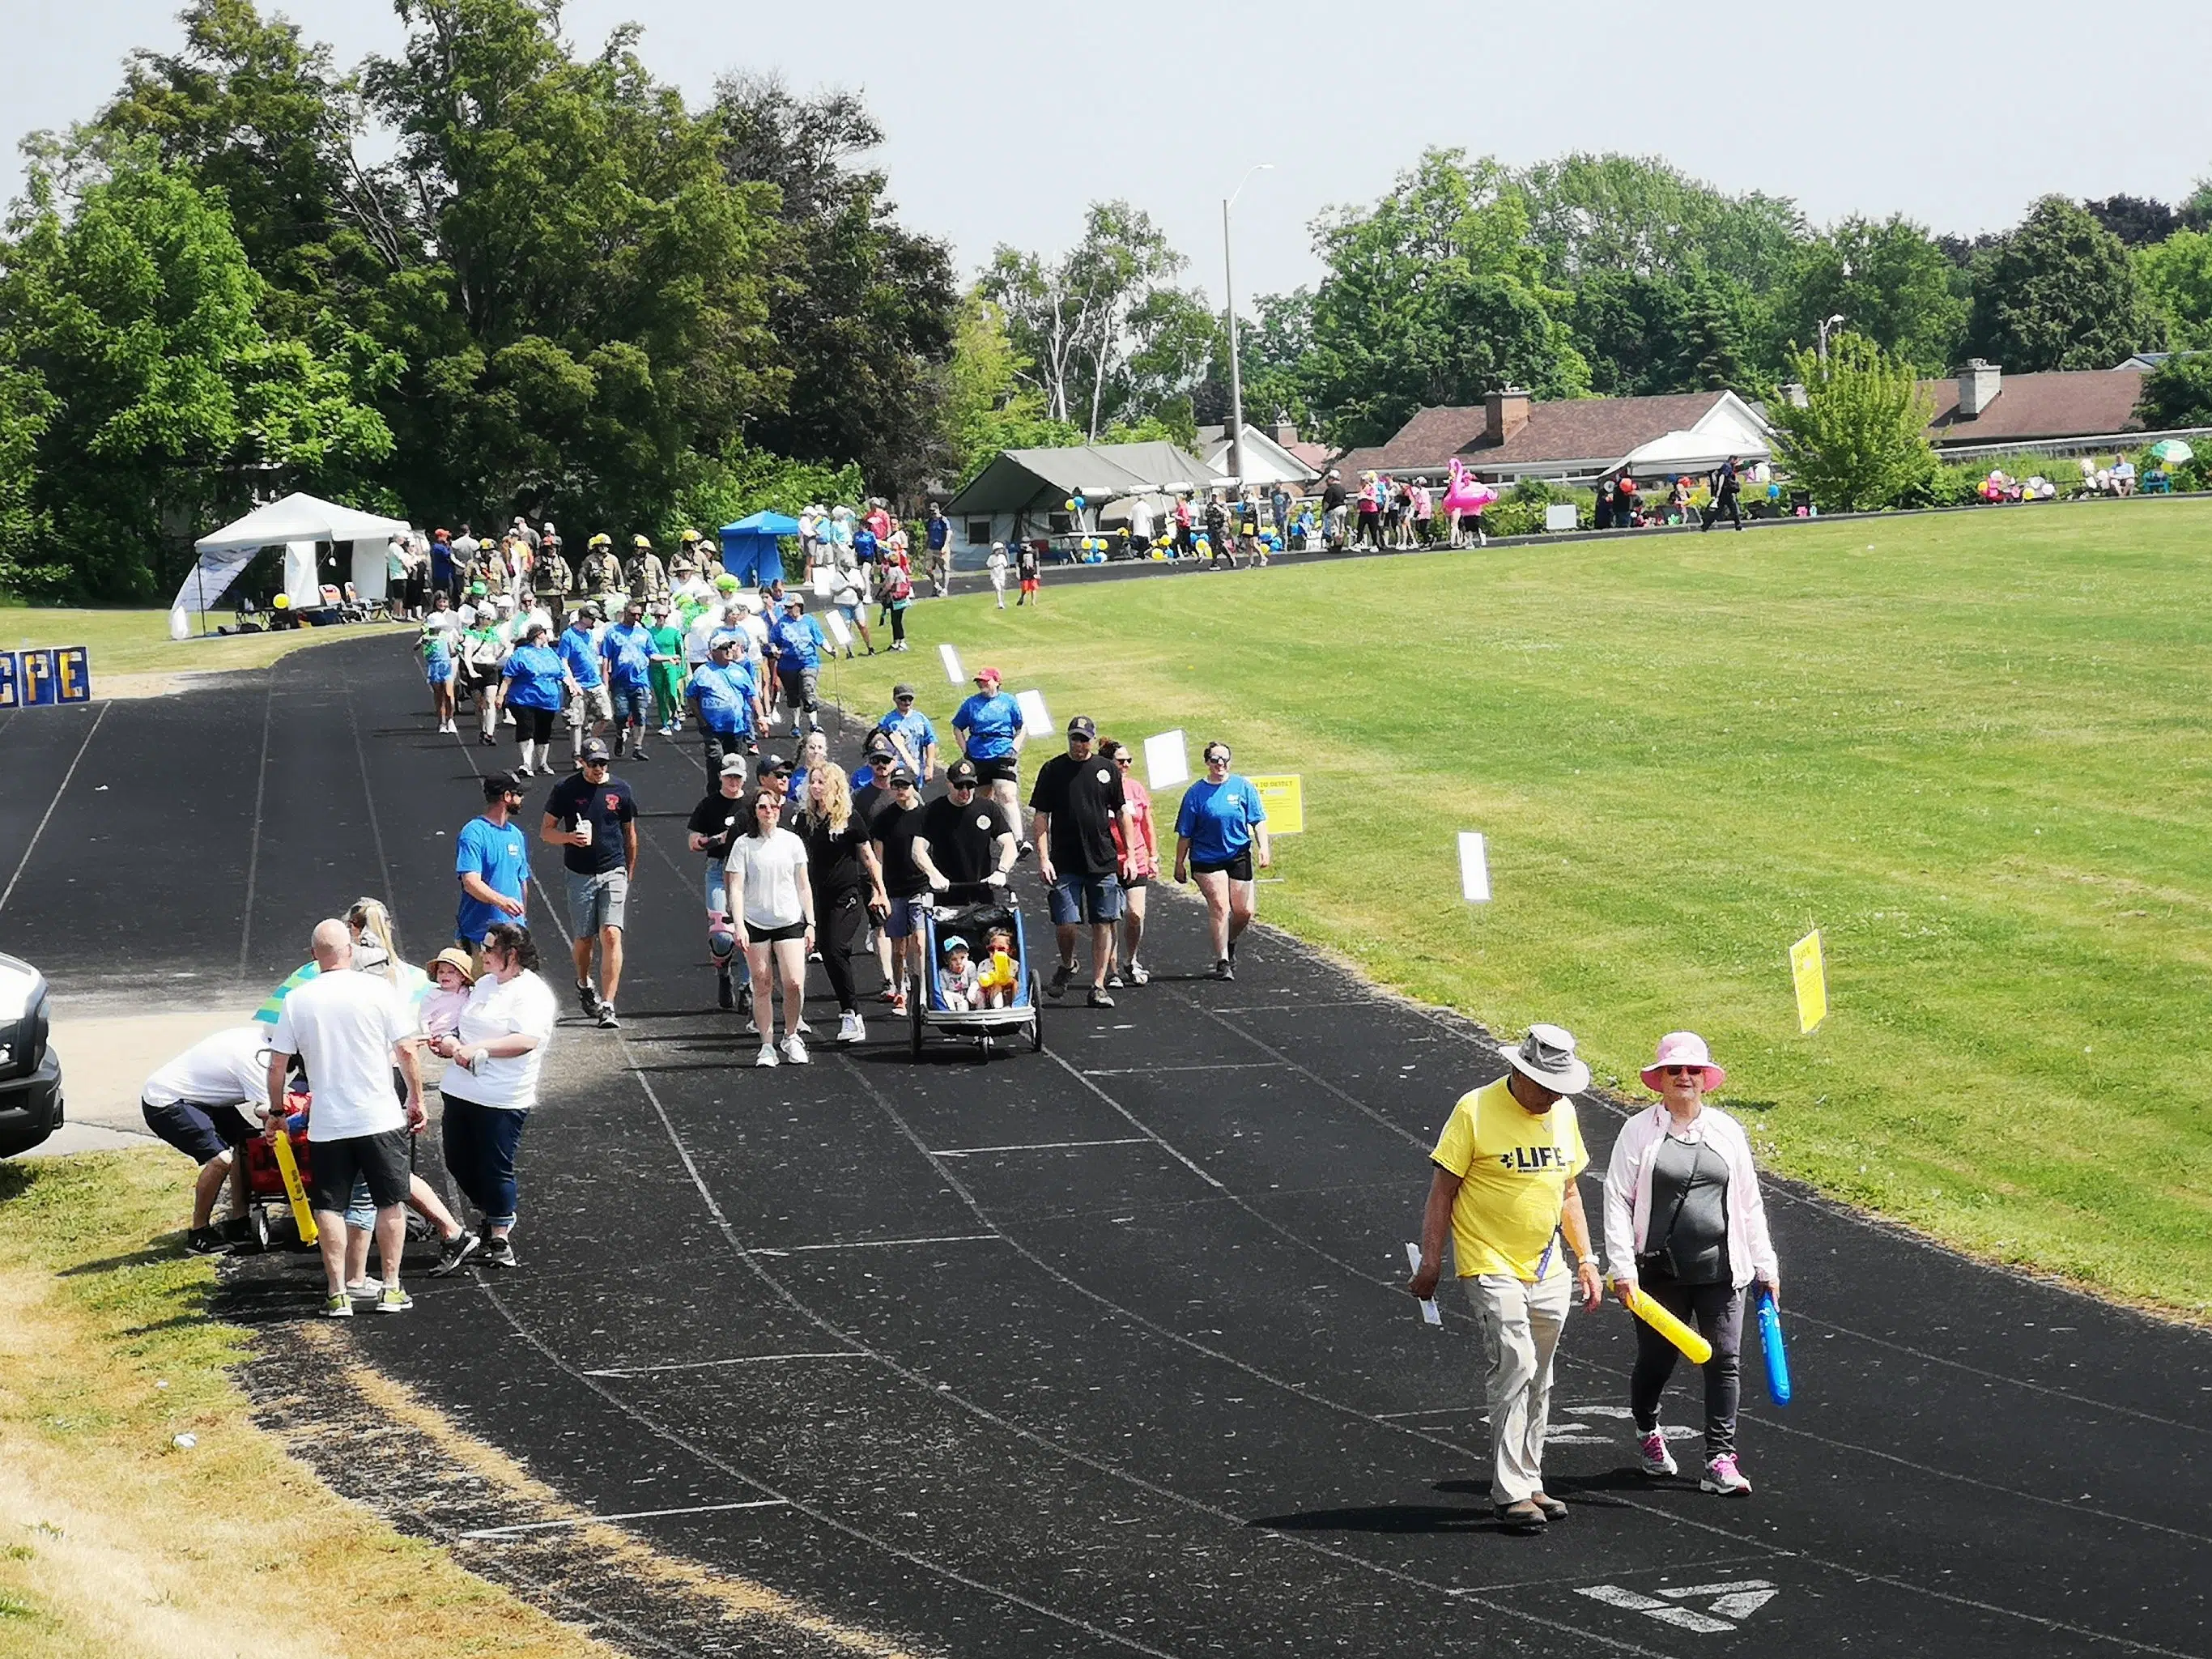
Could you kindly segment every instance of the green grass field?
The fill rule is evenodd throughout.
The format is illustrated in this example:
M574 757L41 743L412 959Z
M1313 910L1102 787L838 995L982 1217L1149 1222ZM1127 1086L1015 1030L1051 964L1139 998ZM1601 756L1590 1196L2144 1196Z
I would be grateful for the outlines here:
M987 596L914 607L915 654L837 665L848 696L881 709L892 678L914 678L941 726L956 701L933 657L939 639L1044 692L1056 721L1082 711L1130 740L1172 726L1233 743L1240 771L1302 773L1310 830L1282 848L1262 915L1352 959L1376 981L1510 1030L1549 1018L1576 1030L1597 1072L1640 1098L1635 1072L1666 1030L1698 1029L1732 1072L1727 1092L1773 1167L1990 1257L2049 1270L2202 1316L2212 1304L2212 1092L2197 1043L2212 982L2211 758L2203 738L2212 640L2212 503L2081 504L1705 536L1658 537L1054 588L1038 611L996 612ZM1832 1013L1812 1036L1798 1034L1786 950L1815 925L1827 941ZM1496 901L1475 911L1459 900L1455 831L1487 834Z
M0 603L0 650L83 645L89 648L95 696L103 695L100 682L104 675L198 672L263 667L293 652L312 645L360 636L359 628L289 629L283 632L172 641L167 634L167 611L157 609L90 609L34 607ZM230 612L210 614L210 625L231 623Z

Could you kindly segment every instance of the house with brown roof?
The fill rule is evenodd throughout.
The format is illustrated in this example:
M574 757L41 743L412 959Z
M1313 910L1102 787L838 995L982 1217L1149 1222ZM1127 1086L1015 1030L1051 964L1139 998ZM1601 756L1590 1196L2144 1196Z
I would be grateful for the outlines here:
M1734 393L1724 390L1656 396L1537 402L1525 391L1510 388L1489 394L1481 406L1436 406L1419 410L1385 444L1348 451L1331 463L1350 480L1368 471L1399 477L1441 477L1454 457L1486 481L1510 483L1525 478L1588 482L1615 469L1632 452L1667 434L1687 430L1711 438L1717 447L1761 459L1769 453L1768 428L1758 412Z
M2000 454L2008 451L2069 453L2136 446L2148 438L2136 411L2145 376L2143 369L2125 365L2111 370L2045 372L2005 375L2000 366L1973 358L1952 378L1919 383L1936 407L1926 434L1939 453L1949 457Z

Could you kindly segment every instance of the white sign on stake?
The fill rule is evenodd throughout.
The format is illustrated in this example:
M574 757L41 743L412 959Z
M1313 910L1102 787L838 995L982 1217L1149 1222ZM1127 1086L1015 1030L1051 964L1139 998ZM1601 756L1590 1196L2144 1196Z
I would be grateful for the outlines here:
M826 600L835 589L835 567L815 567L811 574L812 592L817 599Z
M854 637L843 615L834 608L820 614L820 619L837 648L849 650Z
M1041 690L1030 689L1018 693L1016 698L1023 715L1023 732L1032 740L1052 732L1052 720Z
M1143 746L1149 788L1158 790L1184 782L1190 778L1185 732L1179 728L1145 738Z
M1480 832L1460 832L1458 842L1463 899L1469 903L1488 902L1492 897L1485 837Z
M963 685L967 679L957 651L949 643L941 643L938 649L949 682L955 686Z

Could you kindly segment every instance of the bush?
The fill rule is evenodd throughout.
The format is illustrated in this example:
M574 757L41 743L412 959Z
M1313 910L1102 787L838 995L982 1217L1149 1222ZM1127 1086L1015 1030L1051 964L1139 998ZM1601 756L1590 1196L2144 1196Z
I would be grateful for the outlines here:
M1577 509L1577 528L1590 528L1595 521L1595 494L1588 490L1574 490L1533 478L1520 481L1484 514L1484 529L1491 536L1518 536L1541 533L1546 528L1547 508L1554 504L1573 504Z

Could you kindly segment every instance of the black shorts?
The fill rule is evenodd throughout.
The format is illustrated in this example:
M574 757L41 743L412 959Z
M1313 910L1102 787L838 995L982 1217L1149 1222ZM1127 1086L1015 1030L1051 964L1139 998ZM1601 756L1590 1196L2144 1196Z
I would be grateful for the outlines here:
M808 930L808 925L803 921L787 926L766 928L747 925L746 936L750 944L772 944L785 941L801 941Z
M969 758L978 775L979 781L985 784L1000 781L1018 782L1018 755L1008 756L986 759Z
M519 743L550 743L555 727L556 710L508 705L514 717L516 738Z
M330 1140L310 1140L310 1199L313 1210L342 1214L349 1206L357 1176L367 1183L372 1202L380 1209L404 1203L410 1190L411 1134L403 1127L370 1135Z
M1211 862L1194 860L1190 867L1194 874L1226 873L1232 881L1252 882L1255 878L1251 851L1248 848L1224 862Z
M252 1139L259 1130L233 1103L203 1105L185 1102L159 1106L142 1101L142 1112L150 1130L163 1141L202 1165Z

